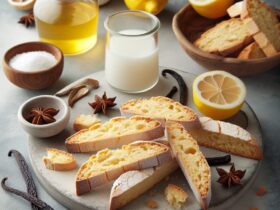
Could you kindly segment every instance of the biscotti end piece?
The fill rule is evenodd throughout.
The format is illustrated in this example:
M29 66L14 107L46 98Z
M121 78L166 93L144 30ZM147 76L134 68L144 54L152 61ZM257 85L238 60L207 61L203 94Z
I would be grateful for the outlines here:
M181 125L177 123L171 122L167 122L166 126L168 139L173 153L175 156L194 194L200 205L203 210L207 209L211 198L211 173L210 168L196 141L192 135Z
M242 12L243 8L243 1L238 1L240 2L237 2L228 8L227 11L228 15L232 18L234 18L240 16Z
M47 168L51 170L62 171L74 170L76 167L76 161L73 155L64 151L53 148L47 148L47 156L45 156L43 157L43 161L46 167Z
M139 116L133 116L129 118L121 117L116 117L111 119L103 124L99 123L96 123L88 129L81 130L66 139L65 143L66 147L69 152L88 152L97 151L106 148L112 148L121 146L125 144L128 144L136 140L151 140L159 138L164 135L164 130L160 122L147 117Z
M188 194L180 187L173 184L169 184L165 189L164 193L167 201L174 209L181 209L182 202L183 203L185 203L188 197Z
M262 58L266 57L266 56L262 50L256 42L254 42L252 43L243 49L238 56L238 59L255 59Z
M112 210L118 209L124 206L131 201L137 198L152 187L174 171L179 167L175 159L170 160L172 161L167 161L162 165L157 167L140 170L129 171L119 176L119 178L114 182L112 187L110 196L109 209Z
M249 132L242 128L236 125L229 123L221 121L214 120L210 118L206 117L201 117L200 119L202 127L201 129L194 129L189 131L195 138L197 140L198 144L204 146L216 149L224 152L229 153L240 156L253 159L260 160L263 158L263 153L261 147L257 143L255 139Z
M115 179L122 174L127 171L132 170L139 170L162 165L163 164L171 160L172 160L170 149L168 146L156 142L148 141L138 141L127 145L123 145L121 149L109 150L108 148L100 151L90 157L89 160L84 163L79 170L76 176L76 191L79 196L81 193L85 193L89 190L94 189L99 186ZM87 186L84 188L78 184L85 180L89 182L90 188ZM163 160L167 161L165 162L161 160Z
M196 114L193 110L186 106L184 106L178 102L175 101L166 97L160 96L155 97L138 99L131 100L121 105L120 110L123 115L141 115L149 117L160 121L164 127L166 120L174 121L180 123L185 127L199 127L199 123L198 118Z
M92 126L97 123L100 123L100 119L97 118L97 117L90 115L86 115L82 114L78 116L77 116L74 122L73 127L75 131L77 131L90 128Z
M249 32L253 36L255 40L262 49L267 56L272 56L276 54L280 51L280 24L276 12L270 7L265 3L259 0L244 0L244 8L241 15L244 21Z
M231 18L233 19L226 20L219 23L202 34L199 39L196 40L194 44L203 51L214 54L225 56L232 54L240 50L244 47L253 42L253 38L251 34L247 31L246 26L240 18Z

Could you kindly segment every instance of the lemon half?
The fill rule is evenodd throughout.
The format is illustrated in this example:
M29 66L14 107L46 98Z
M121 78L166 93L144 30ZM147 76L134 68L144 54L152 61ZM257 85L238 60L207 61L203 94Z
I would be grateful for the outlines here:
M200 75L194 80L193 85L193 96L194 102L198 110L203 114L214 119L219 120L226 119L232 116L238 112L243 104L245 99L246 93L246 88L244 84L240 79L233 75L227 72L223 71L210 71Z
M213 19L222 17L226 15L227 14L227 10L234 2L234 0L189 0L190 3L196 12L202 16Z

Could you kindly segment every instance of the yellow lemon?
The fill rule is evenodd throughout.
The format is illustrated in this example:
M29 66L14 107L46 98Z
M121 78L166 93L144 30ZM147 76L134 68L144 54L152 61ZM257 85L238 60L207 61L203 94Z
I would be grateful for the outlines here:
M227 14L227 10L234 2L234 0L189 0L190 3L196 12L202 16L213 19L225 16Z
M199 111L203 114L214 119L219 120L226 119L232 116L238 112L244 102L246 94L246 88L244 84L240 79L233 75L227 72L223 71L210 71L197 76L193 83L193 96L194 102Z
M155 15L159 14L165 7L167 5L168 1L169 0L125 0L125 3L127 7L131 10L141 10L149 12Z

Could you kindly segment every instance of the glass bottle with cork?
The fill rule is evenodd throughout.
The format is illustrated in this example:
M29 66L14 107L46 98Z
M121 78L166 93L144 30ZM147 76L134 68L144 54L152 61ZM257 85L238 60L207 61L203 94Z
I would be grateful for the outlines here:
M40 37L41 41L47 42L55 45L61 49L64 54L69 55L79 54L87 51L94 47L97 41L97 30L99 11L98 4L98 0L37 0L34 6L34 14L39 37Z

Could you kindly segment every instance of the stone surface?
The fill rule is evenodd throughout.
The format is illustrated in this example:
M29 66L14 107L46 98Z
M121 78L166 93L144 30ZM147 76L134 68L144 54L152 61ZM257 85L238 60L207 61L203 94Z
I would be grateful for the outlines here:
M3 71L0 71L0 94L1 98L0 107L0 126L1 130L0 145L0 178L9 177L7 184L16 187L25 191L25 185L14 159L7 156L9 149L16 149L23 153L29 163L27 152L27 136L19 126L17 119L17 110L22 103L30 97L42 94L52 94L64 86L74 81L95 71L103 69L104 65L104 55L105 33L103 26L103 21L108 14L125 8L123 1L119 0L115 0L100 9L101 13L99 25L99 38L97 46L89 52L82 55L71 57L66 57L64 71L60 81L55 84L52 88L42 91L29 91L17 88L8 81L5 77ZM264 147L265 158L262 165L261 171L252 187L230 210L239 209L248 209L255 206L261 210L266 209L272 210L279 209L280 203L280 190L279 185L280 169L279 165L280 153L279 133L280 105L280 65L273 70L263 74L243 79L247 87L248 94L247 100L257 114L263 129ZM160 47L160 65L167 66L191 72L197 74L201 73L206 70L197 64L186 55L177 42L171 28L172 16L186 1L178 0L170 0L168 8L159 15L162 24L159 41ZM1 28L0 39L0 56L2 58L6 50L15 45L24 42L38 40L35 29L27 29L16 21L25 13L18 11L10 6L6 0L0 0L0 24ZM6 193L0 188L0 209L19 210L31 209L29 203L12 195ZM66 210L63 206L57 202L49 195L48 195L35 178L40 198L46 201L55 209ZM256 197L255 192L259 186L265 186L268 192L262 197ZM267 0L267 2L280 8L280 0Z

